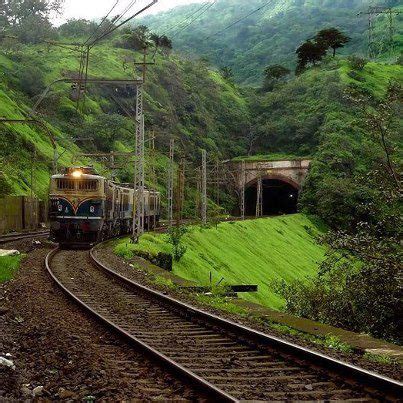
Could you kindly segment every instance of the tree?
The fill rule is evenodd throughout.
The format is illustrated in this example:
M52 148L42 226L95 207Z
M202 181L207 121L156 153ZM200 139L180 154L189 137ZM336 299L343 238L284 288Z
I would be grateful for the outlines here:
M70 19L64 24L59 27L59 31L63 36L75 38L84 37L89 37L94 33L97 28L97 24L91 21L84 19Z
M165 35L160 36L157 34L154 33L150 35L150 39L153 43L154 42L156 48L158 48L160 47L165 49L168 50L172 49L172 41Z
M264 71L264 80L263 89L267 91L270 91L274 89L274 85L278 82L282 80L292 72L287 68L281 65L276 64L276 65L267 66L265 70Z
M133 29L129 28L122 30L121 38L117 45L127 49L140 50L145 48L149 46L150 42L150 32L147 26L141 25Z
M0 19L4 24L9 27L10 33L17 35L23 42L35 43L47 37L51 37L54 33L50 19L53 14L60 14L64 0L3 0L0 5Z
M183 256L186 252L187 251L187 247L186 246L182 244L182 239L184 235L188 232L188 229L184 226L172 226L168 231L168 242L172 245L173 251L172 253L174 260L178 262Z
M265 71L264 71L266 80L267 79L274 79L278 80L283 78L289 75L291 72L289 69L281 65L275 64L277 65L271 65L266 67Z
M326 47L321 43L313 42L312 40L308 40L301 45L297 48L296 53L298 56L298 64L297 71L301 69L305 68L308 63L312 63L314 66L318 62L322 60L322 59L326 54Z
M317 33L314 39L317 44L322 44L326 49L331 48L333 49L333 58L336 54L336 49L344 47L351 39L336 28L329 28L321 30Z
M233 78L233 72L231 67L227 66L224 66L220 68L220 72L222 77L226 80L231 81Z

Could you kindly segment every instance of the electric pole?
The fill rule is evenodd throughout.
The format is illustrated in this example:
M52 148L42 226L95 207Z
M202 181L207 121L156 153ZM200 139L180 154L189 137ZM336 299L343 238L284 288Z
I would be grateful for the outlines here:
M262 178L260 175L257 182L257 192L256 211L256 217L261 217L263 214L263 199L262 182Z
M134 183L134 212L133 235L133 241L137 242L144 231L144 182L145 178L144 171L144 125L143 102L143 84L137 85L136 108L135 122L136 124L135 149Z
M173 226L172 225L173 217L173 198L174 176L174 143L175 145L174 139L170 139L169 161L168 173L167 194L167 211L169 227Z
M178 174L175 199L176 199L175 205L176 225L178 227L181 225L182 221L183 208L184 198L185 174L185 162L184 158L181 158L179 168L178 170Z
M205 225L207 224L207 155L206 150L202 150L202 189L201 208L202 224Z
M246 171L246 164L244 160L243 159L241 166L241 212L241 217L243 221L245 218L245 199Z
M395 32L394 21L394 16L401 14L401 11L392 9L391 7L374 6L370 6L366 12L361 12L357 15L367 15L368 19L368 42L367 46L368 50L368 57L373 58L377 56L377 53L381 53L386 41L386 47L392 56L394 49L394 41L393 37ZM388 19L388 36L387 40L380 40L380 49L377 49L375 35L375 25L376 19L381 15L385 15ZM382 32L383 38L384 38L385 32Z

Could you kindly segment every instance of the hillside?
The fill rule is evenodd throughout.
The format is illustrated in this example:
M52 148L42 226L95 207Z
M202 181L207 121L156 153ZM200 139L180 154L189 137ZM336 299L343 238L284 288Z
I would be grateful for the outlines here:
M243 298L269 307L279 309L283 302L281 298L273 292L272 281L281 279L289 281L315 275L319 264L324 259L325 248L317 243L314 237L322 232L324 228L321 224L302 215L288 216L262 219L242 222L220 223L217 228L204 229L199 227L190 227L190 232L185 235L183 243L188 249L182 259L173 265L173 273L186 279L195 281L199 285L208 285L210 271L215 285L223 277L221 285L234 284L258 284L258 292L242 294ZM115 249L117 254L126 257L131 257L133 250L144 250L156 254L161 251L171 253L171 246L165 241L166 235L147 234L142 237L138 245L127 244L127 240L120 240Z
M205 57L213 64L220 67L225 66L231 67L238 82L255 85L261 82L263 70L267 65L279 63L291 68L295 68L295 50L300 43L314 36L318 30L329 27L336 27L347 33L351 40L347 47L340 54L366 54L367 37L366 32L368 23L366 16L356 16L361 11L365 11L368 5L373 4L371 0L336 0L332 1L294 0L275 0L265 7L228 29L226 27L267 3L267 0L252 0L247 2L240 0L220 0L211 6L200 9L201 5L197 4L176 8L168 12L146 17L141 21L152 29L165 34L172 38L175 49L192 56ZM375 28L375 41L380 41L385 34L387 26L385 18L380 17ZM398 15L396 23L395 41L398 43L397 56L402 49L402 16ZM376 4L399 5L398 1L393 0L388 2L381 1Z
M162 191L166 182L166 155L170 137L177 138L177 151L193 155L195 160L199 159L198 150L203 148L220 157L235 156L243 150L242 137L245 123L249 113L246 102L237 88L227 82L218 74L208 69L204 64L188 61L180 57L157 54L156 65L149 69L148 78L145 88L145 104L147 136L153 131L156 136L157 158L158 181ZM71 89L69 84L58 84L48 95L39 112L49 124L49 128L55 135L57 139L60 166L71 164L73 155L84 151L128 151L133 149L133 124L119 105L114 102L108 89L90 87L82 110L77 112L75 102L70 98ZM63 77L72 77L78 72L79 58L67 50L59 48L51 48L41 45L20 45L12 49L5 49L0 56L0 117L21 118L27 115L37 97L51 81ZM33 126L4 124L0 127L2 170L0 194L25 194L29 192L31 168L35 171L34 192L41 197L45 195L54 152L45 130ZM131 77L130 69L124 67L124 60L139 57L132 51L117 48L110 42L93 49L88 77L126 78ZM131 109L134 102L133 92L123 91L114 94L120 103ZM122 180L131 180L130 165L118 173ZM99 171L105 172L99 164Z

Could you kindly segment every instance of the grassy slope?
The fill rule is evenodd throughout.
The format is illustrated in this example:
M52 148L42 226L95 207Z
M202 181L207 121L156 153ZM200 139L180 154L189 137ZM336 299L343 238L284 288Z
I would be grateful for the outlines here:
M8 280L11 279L15 271L19 268L21 259L21 256L7 256L5 257L0 257L0 283Z
M316 242L313 235L321 232L324 228L318 223L301 214L287 216L261 219L243 222L225 223L220 224L217 228L204 229L199 227L193 227L189 233L184 236L184 244L189 248L181 261L174 263L174 273L188 280L193 280L202 285L207 285L209 281L209 274L211 270L214 284L224 277L223 284L258 284L259 289L258 293L241 294L247 300L278 309L282 304L282 300L272 292L270 282L274 280L283 279L287 281L315 274L317 270L319 262L324 258L325 248ZM130 258L132 249L145 249L155 253L162 251L170 253L171 245L167 244L165 235L145 234L138 245L127 244L124 239L118 244L115 251L120 255Z
M236 134L238 127L248 113L248 108L237 88L228 83L217 73L209 70L205 67L173 56L166 57L158 54L156 65L149 69L148 81L145 88L146 127L162 134L156 148L166 148L171 135L181 138L181 142L191 155L198 157L197 149L204 148L216 153L236 147L229 134ZM1 144L3 151L0 155L6 162L2 169L9 194L24 194L29 193L32 148L36 150L37 160L35 167L35 191L41 198L46 195L53 151L46 134L36 128L22 125L14 126L7 125L9 133ZM22 118L21 110L27 112L32 101L15 87L13 75L27 60L30 64L37 62L43 64L47 84L64 75L74 74L78 69L78 57L63 49L38 46L23 46L10 58L0 54L0 116L15 118ZM57 84L43 104L45 109L42 111L52 124L48 127L57 135L60 155L67 149L60 161L60 165L70 165L73 154L80 151L69 139L62 127L67 127L74 136L79 129L71 123L76 115L74 102L69 99L70 84ZM123 69L123 58L139 59L137 54L127 50L114 48L110 44L104 44L93 49L89 71L90 77L125 78L133 77L131 67ZM97 91L90 94L86 102L84 121L89 122L116 107L112 101ZM157 151L158 164L161 169L159 173L160 184L165 183L166 159ZM132 149L133 139L130 135L125 144L116 144L115 149ZM12 157L6 151L7 147L12 149L16 139L20 153ZM131 177L129 166L126 177Z

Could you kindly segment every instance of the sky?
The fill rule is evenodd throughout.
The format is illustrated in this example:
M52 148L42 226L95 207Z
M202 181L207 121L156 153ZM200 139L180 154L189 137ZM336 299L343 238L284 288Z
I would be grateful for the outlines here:
M63 16L57 18L54 22L58 25L72 18L98 19L106 15L116 1L117 0L65 0ZM177 6L195 3L199 3L212 0L159 0L157 4L153 6L145 13L142 15L164 11ZM117 14L125 8L132 1L128 0L119 0L119 2L112 15L112 16ZM131 10L136 11L140 9L150 2L152 0L138 0Z

